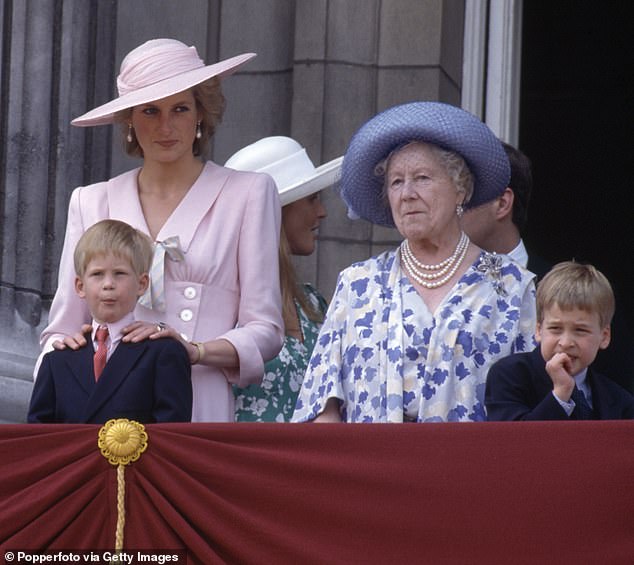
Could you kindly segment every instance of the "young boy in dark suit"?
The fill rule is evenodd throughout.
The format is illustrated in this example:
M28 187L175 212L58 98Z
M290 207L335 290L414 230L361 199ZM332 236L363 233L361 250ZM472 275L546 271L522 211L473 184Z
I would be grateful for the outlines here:
M608 347L611 335L610 323L614 312L614 296L610 284L604 275L592 266L571 262L563 262L555 266L538 284L536 300L537 308L536 338L540 346L531 352L515 354L499 360L489 370L486 383L485 404L489 420L499 421L516 420L634 419L634 397L617 383L592 369L591 365L600 349Z
M121 329L134 321L133 313L138 297L144 293L149 283L149 273L153 252L152 242L147 236L122 221L104 220L87 229L76 246L74 258L76 274L75 291L87 304L93 318L91 338L88 345L75 350L69 348L51 351L43 357L32 394L27 421L35 423L104 423L111 418L125 418L144 423L190 421L192 405L191 367L187 352L178 341L170 338L129 343L121 341Z

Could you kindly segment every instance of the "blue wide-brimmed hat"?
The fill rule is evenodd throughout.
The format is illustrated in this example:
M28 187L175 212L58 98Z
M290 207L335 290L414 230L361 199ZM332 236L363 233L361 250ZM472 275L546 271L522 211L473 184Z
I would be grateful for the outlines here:
M341 196L348 207L350 216L363 218L375 224L395 227L391 211L383 196L383 179L375 174L376 165L398 147L411 141L424 141L459 154L466 162L473 176L474 182L473 195L464 208L476 207L497 198L508 185L510 178L510 165L505 152L498 138L483 122L469 112L454 106L437 102L412 102L392 107L376 115L363 125L352 138L343 160L340 185Z

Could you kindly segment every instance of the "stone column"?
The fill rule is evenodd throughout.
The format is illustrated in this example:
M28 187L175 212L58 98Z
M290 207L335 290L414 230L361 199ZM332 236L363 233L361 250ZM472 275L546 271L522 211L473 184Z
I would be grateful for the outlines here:
M116 5L112 2L85 2L81 0L29 0L21 2L2 2L1 18L2 48L0 127L2 142L0 149L0 207L2 211L0 281L0 421L19 421L23 419L31 387L31 378L34 362L39 352L39 334L47 320L47 309L56 286L57 264L63 241L68 197L73 187L100 177L109 166L107 144L86 132L71 131L70 119L110 94L99 90L100 85L111 84L112 76L110 32Z

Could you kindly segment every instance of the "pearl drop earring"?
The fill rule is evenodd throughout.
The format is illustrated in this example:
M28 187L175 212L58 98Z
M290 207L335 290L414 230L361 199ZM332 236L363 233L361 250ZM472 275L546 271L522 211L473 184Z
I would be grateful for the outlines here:
M200 139L202 136L201 125L201 121L199 121L197 122L196 131L196 139Z
M128 143L132 143L133 139L132 133L133 129L131 123L129 123L128 126L128 132L126 138L126 139Z

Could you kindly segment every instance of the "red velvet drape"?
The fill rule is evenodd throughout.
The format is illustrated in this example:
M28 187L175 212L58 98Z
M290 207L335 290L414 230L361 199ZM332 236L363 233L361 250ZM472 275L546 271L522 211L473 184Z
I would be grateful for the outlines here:
M630 564L634 562L634 422L536 422L512 423L395 425L227 424L160 424L146 426L149 447L139 460L126 467L125 549L188 549L188 563L305 564L369 563L492 564ZM97 447L98 426L78 425L0 425L0 559L8 549L113 549L116 523L116 469L103 458Z

